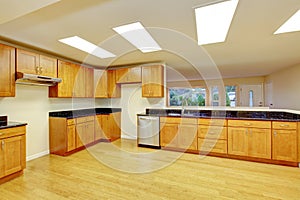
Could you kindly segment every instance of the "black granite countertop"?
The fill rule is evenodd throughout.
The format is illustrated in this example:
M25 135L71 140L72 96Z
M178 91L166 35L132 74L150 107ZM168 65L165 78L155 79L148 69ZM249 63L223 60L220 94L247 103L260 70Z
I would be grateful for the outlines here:
M15 127L27 125L27 123L17 122L13 122L9 121L5 123L1 123L0 125L0 129L12 128Z
M214 110L190 110L186 109L182 115L182 109L146 109L146 111L147 112L138 114L138 116L157 116L161 117L165 116L172 117L177 117L200 118L210 118L235 119L258 120L263 120L284 121L293 121L297 122L300 121L300 115L292 113L287 112L269 111L236 111Z
M94 115L103 114L115 113L116 112L121 112L121 108L91 108L87 109L70 110L62 111L57 111L49 112L49 117L55 117L68 118L68 119L81 117Z

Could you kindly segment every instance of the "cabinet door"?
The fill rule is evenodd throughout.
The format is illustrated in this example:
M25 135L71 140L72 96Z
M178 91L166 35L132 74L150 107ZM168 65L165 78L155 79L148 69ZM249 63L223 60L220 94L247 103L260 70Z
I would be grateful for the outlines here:
M110 125L110 118L109 114L102 114L101 117L101 126L104 136L103 134L104 138L105 139L109 139L111 138L112 128Z
M102 139L104 139L104 135L102 127L102 115L97 115L95 119L95 141Z
M271 159L271 130L269 129L259 129L251 128L253 129L248 129L248 156L254 157L261 158Z
M207 139L198 138L198 150L202 152L207 152L218 153L227 154L227 141L222 139Z
M92 68L85 68L85 97L92 98L94 97L94 69Z
M228 154L236 155L247 156L248 154L248 144L247 135L248 129L246 128L232 127L228 127Z
M295 130L275 130L277 129L273 130L272 139L272 157L274 160L291 161L296 162L297 160L297 131Z
M57 59L42 55L40 55L40 66L38 67L41 67L41 75L46 76L53 77L57 77Z
M74 65L74 64L62 61L59 61L58 64L58 77L62 79L62 82L53 87L57 87L58 97L72 97L73 95L74 86L76 78L78 72L80 67L78 65Z
M15 48L0 44L0 93L0 97L11 97L15 96Z
M129 70L127 78L127 82L133 83L137 83L142 81L141 72L141 67L132 67L134 68L129 68Z
M94 73L94 81L96 85L95 86L95 98L107 98L108 96L108 92L107 94L108 88L107 71L105 70L95 70Z
M22 136L17 136L1 140L1 148L4 154L3 153L4 171L4 176L11 174L12 174L21 170L25 167L25 137L24 135Z
M119 112L115 113L111 113L109 116L110 118L110 122L109 123L112 127L111 138L113 140L119 139L121 136L121 123L120 125L121 121L121 113Z
M84 143L85 137L85 124L83 123L79 124L76 124L76 148L82 147L84 145L83 141Z
M177 147L177 139L178 125L176 124L162 124L161 122L160 138L160 142L162 147Z
M80 66L75 64L73 64L74 69L78 68L78 73L75 75L74 90L73 96L76 97L85 97L85 67Z
M182 124L180 125L179 126L177 138L177 142L178 148L184 149L197 150L197 125Z
M161 65L155 65L153 66L143 66L142 69L142 96L145 97L149 97L154 98L158 97L159 98L164 96L164 79L163 66Z
M129 69L127 68L119 68L121 69L116 69L116 83L127 83L128 79L128 73Z
M75 149L76 147L76 136L75 125L69 125L71 126L67 126L67 151L71 151Z
M86 137L83 138L85 138L84 142L85 146L87 144L89 144L95 141L94 134L95 125L94 127L94 121L88 121L90 122L86 122L85 127L85 133Z
M17 49L17 71L20 72L32 74L41 74L41 72L39 69L40 62L39 61L39 54L38 54L31 52L26 51L21 49Z
M107 70L107 82L108 80L107 87L108 85L107 89L108 97L111 98L117 98L121 97L121 90L120 85L116 83L116 71L114 70Z

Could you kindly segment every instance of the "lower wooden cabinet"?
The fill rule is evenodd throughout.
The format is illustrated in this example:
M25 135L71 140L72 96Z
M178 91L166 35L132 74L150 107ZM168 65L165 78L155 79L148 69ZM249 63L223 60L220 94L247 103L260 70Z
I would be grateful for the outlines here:
M227 154L227 121L224 119L206 119L202 118L198 120L198 149L200 152L211 153L216 153Z
M19 127L3 129L0 129L0 182L1 184L2 180L18 172L22 172L22 171L26 166L26 141L25 136L26 132L26 128L25 126L21 126Z
M94 142L94 116L86 116L88 117L83 117L72 119L63 118L59 117L49 117L49 133L50 153L60 155L67 155L72 152L79 148L81 148L86 145L88 145Z
M275 160L288 161L297 162L297 122L272 122L272 126L274 127L272 133L272 158Z
M183 150L197 150L197 120L195 119L189 118L191 119L185 118L184 119L173 117L168 117L166 118L161 118L160 121L160 144L162 147L175 148Z
M120 138L121 136L121 128L120 130L121 124L121 112L117 112L113 113L105 114L100 114L96 116L95 125L95 140L104 140L113 141Z
M95 141L94 134L94 116L87 116L89 117L84 117L76 118L76 148L78 148L83 146L88 145Z

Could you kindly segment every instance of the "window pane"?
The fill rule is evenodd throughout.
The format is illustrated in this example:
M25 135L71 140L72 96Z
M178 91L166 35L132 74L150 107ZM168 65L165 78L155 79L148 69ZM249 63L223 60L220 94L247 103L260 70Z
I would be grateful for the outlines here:
M226 92L226 106L230 106L232 107L236 106L236 86L225 86Z
M182 102L185 101L184 105L193 106L205 106L206 91L205 88L169 88L169 105L172 106L182 106Z
M211 98L212 102L211 105L214 106L219 106L219 91L217 86L213 86L215 87L212 87L211 94L212 100Z

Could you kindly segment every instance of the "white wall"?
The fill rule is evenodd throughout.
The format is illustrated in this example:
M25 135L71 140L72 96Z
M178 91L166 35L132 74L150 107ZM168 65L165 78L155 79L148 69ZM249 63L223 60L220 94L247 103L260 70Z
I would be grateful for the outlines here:
M269 107L278 108L291 109L300 110L300 94L299 90L300 86L300 64L297 65L292 67L290 67L285 69L274 73L266 77L266 84L265 93L266 101L268 101L268 105L272 104L274 105Z
M26 144L27 159L32 159L39 156L49 153L49 131L48 119L49 111L74 109L87 108L94 107L94 99L52 99L48 98L48 87L38 86L34 86L16 85L16 96L14 97L0 98L0 115L7 115L10 122L11 121L24 122L28 123L27 127Z
M96 100L96 107L113 107L122 108L121 122L122 138L135 139L137 138L137 116L136 114L144 112L146 108L151 107L151 108L158 107L160 108L165 107L166 103L165 98L142 98L142 94L141 83L137 84L123 84L121 87L121 98L115 99L102 99Z

